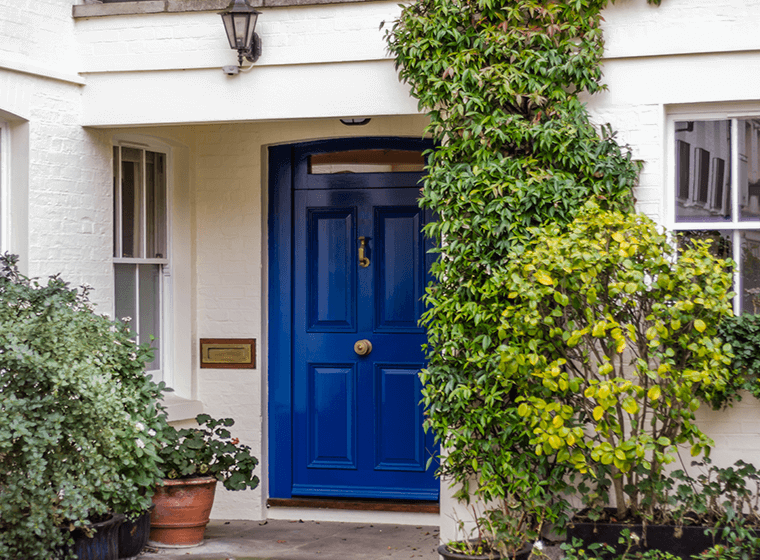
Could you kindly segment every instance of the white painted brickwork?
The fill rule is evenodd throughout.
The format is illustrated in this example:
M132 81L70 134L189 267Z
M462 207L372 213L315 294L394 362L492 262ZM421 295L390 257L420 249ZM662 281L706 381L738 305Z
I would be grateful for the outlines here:
M9 61L24 62L41 67L56 66L60 70L74 72L78 65L76 59L78 51L75 45L71 12L74 0L0 0L0 64Z
M76 30L82 62L81 71L87 73L166 69L216 68L236 62L236 53L229 48L219 15L212 12L160 14L92 18L76 20ZM382 22L390 23L399 12L397 2L386 1L336 5L326 5L280 8L262 8L256 29L262 40L263 52L256 66L304 64L384 59L388 57L383 37L386 29L379 29Z
M98 311L110 313L113 299L112 268L110 260L112 253L110 144L103 143L103 132L84 130L79 124L81 95L80 86L0 69L0 109L27 120L29 132L28 160L11 161L8 165L27 167L29 181L24 190L27 197L29 227L25 241L15 246L28 247L28 254L22 255L30 275L44 277L60 272L74 287L86 283L98 288L92 293L92 300L99 305Z

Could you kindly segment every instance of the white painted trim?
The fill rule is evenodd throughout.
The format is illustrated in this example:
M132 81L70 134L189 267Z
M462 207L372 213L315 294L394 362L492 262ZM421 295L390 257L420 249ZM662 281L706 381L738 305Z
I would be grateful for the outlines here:
M169 264L169 259L165 258L148 258L144 259L138 258L134 258L116 257L112 259L115 264Z
M267 519L321 521L359 523L369 523L426 526L438 526L440 522L440 514L428 513L415 513L376 511L348 510L280 507L268 507L266 513Z
M60 71L56 69L41 66L22 60L9 58L9 53L4 53L0 59L0 69L3 69L51 79L77 85L86 85L86 80L78 74Z
M11 164L10 135L8 122L0 121L0 253L4 253L10 251L11 226L10 222L11 218L10 205L10 168Z
M201 401L182 398L173 393L165 393L163 399L162 403L166 408L169 422L176 422L193 419L199 414L203 412L203 406Z

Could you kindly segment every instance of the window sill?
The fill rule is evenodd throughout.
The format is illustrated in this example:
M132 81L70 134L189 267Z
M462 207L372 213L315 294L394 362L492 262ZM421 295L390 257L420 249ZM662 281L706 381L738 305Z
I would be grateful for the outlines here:
M141 0L110 3L89 3L81 5L73 5L72 14L75 19L82 18L123 15L135 15L161 13L174 13L219 11L223 10L229 6L229 0ZM329 4L366 2L368 0L251 0L251 6L258 8Z
M201 401L187 399L177 396L172 393L164 394L163 404L166 408L169 422L176 422L186 420L193 420L199 414L203 412L203 405Z

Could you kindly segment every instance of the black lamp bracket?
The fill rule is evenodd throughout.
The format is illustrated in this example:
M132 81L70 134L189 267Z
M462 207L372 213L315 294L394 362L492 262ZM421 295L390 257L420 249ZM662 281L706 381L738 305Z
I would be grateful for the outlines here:
M254 64L260 57L262 50L262 42L260 36L254 32L251 45L246 49L238 49L239 66L242 67L244 58Z

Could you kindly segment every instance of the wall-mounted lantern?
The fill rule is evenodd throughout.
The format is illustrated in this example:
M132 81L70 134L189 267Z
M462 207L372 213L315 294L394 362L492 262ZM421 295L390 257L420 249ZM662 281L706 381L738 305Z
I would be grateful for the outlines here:
M242 67L244 58L253 63L257 61L261 53L261 40L254 30L260 13L251 6L247 0L232 0L229 5L224 11L220 12L228 39L231 48L238 51L239 66Z

